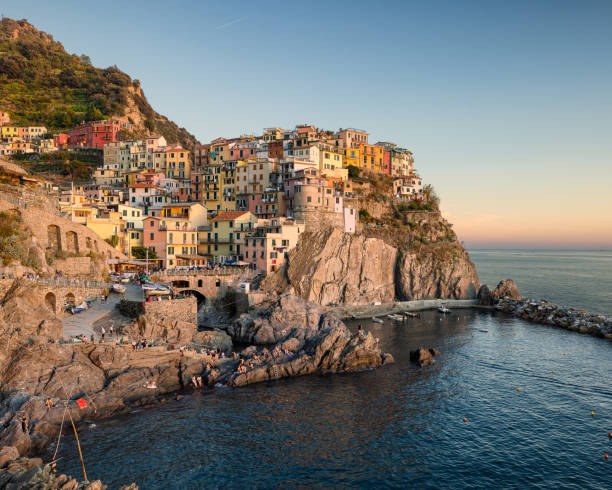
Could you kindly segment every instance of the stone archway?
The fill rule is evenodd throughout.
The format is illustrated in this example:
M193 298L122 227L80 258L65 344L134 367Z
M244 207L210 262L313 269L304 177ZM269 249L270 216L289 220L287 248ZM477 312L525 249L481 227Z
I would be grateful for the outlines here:
M77 253L77 255L79 251L78 242L78 235L73 231L69 231L67 232L66 233L66 244L65 248L67 252Z
M76 299L74 294L69 292L69 293L66 294L65 298L65 302L75 305Z
M54 293L50 292L49 292L45 295L44 302L45 306L46 306L54 313L56 313L56 297Z
M180 290L180 294L187 296L191 295L195 296L195 297L197 301L197 305L198 309L206 302L206 297L200 292L196 290L186 289L181 291Z
M47 249L51 250L55 252L58 252L62 250L61 241L61 237L60 228L56 225L48 225L47 230L48 236Z

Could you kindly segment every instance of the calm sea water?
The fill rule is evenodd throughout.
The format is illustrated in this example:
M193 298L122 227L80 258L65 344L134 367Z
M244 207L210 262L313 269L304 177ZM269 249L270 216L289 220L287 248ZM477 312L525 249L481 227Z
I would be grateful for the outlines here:
M560 304L582 308L592 312L612 315L612 251L538 251L516 250L469 250L470 255L477 268L481 282L494 288L501 279L511 278L515 280L522 295L537 299L544 298Z
M114 488L123 483L135 482L143 489L239 487L256 488L283 487L512 488L610 488L612 481L612 460L606 461L603 453L612 453L612 441L607 437L612 428L612 344L608 341L526 322L496 313L457 310L446 318L432 311L403 325L363 323L396 358L396 363L377 370L343 375L310 376L276 381L238 389L221 388L207 394L197 393L184 398L81 429L81 438L89 479L100 478ZM66 436L60 452L59 470L79 476L81 469L73 437ZM409 350L421 346L436 346L442 353L435 365L419 369L409 363Z

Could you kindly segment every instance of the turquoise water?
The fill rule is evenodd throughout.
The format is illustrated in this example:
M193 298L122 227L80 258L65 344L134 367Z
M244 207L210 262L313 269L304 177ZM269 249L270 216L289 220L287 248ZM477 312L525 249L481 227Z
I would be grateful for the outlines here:
M498 313L456 310L446 317L430 311L404 325L363 323L397 359L395 364L360 373L293 378L236 389L220 388L207 393L194 393L182 399L82 428L80 433L89 479L100 478L114 489L123 483L136 482L142 489L311 487L416 488L609 488L612 481L612 460L606 461L603 453L612 453L612 441L607 437L612 428L612 344L608 341L519 320ZM58 470L79 476L81 469L73 436L65 436ZM435 365L419 369L409 363L409 350L421 346L434 346L442 352Z
M481 281L493 289L501 279L511 278L515 280L522 295L537 299L544 298L560 304L585 309L592 312L612 315L612 251L538 251L516 250L469 250L470 256L476 267Z

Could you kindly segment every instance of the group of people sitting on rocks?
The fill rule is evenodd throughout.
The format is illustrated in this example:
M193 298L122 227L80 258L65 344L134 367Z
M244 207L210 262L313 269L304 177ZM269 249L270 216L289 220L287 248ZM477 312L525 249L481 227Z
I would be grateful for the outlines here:
M142 338L140 340L136 341L136 340L132 341L132 351L135 351L144 349L148 347L152 347L155 345L151 342L148 342L146 339Z
M194 388L202 388L203 386L203 381L201 376L194 376L196 375L192 376L191 382Z

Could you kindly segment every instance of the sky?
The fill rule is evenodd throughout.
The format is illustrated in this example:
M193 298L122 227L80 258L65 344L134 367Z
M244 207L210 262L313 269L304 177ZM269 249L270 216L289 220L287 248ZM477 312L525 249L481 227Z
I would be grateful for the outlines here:
M369 130L371 141L393 141L414 152L416 169L426 183L432 183L440 197L442 210L467 248L612 249L612 1L386 1L288 2L284 1L164 2L153 1L59 2L21 0L0 5L0 14L16 19L25 18L60 41L69 52L89 55L96 67L115 65L139 81L153 107L193 133L201 142L248 133L260 133L265 126L291 127L305 122L326 129L353 127Z

